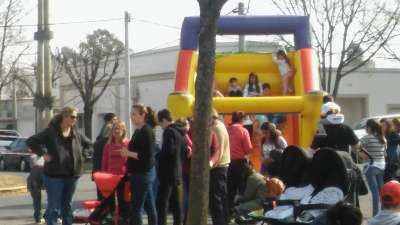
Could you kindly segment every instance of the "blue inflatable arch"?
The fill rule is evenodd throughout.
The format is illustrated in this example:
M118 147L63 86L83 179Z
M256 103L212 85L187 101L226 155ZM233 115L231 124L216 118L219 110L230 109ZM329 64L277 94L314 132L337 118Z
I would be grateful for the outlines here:
M243 34L252 35L289 34L294 34L295 49L307 48L311 48L309 16L222 16L218 22L218 34L225 35ZM181 49L186 50L195 50L198 46L198 37L200 26L200 17L186 17L183 22L181 34Z

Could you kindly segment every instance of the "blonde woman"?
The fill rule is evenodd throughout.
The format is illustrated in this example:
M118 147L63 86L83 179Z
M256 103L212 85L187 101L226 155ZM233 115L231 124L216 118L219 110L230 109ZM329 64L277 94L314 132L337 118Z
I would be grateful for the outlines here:
M57 218L61 216L64 225L71 225L73 221L71 203L77 184L79 178L83 171L83 164L82 149L91 145L91 141L79 132L75 125L77 120L78 110L73 107L64 107L59 115L54 116L47 128L37 134L32 136L27 140L27 144L33 153L43 157L44 161L44 184L46 189L48 202L45 214L45 220L48 225L53 225L57 224Z
M126 165L127 157L121 155L121 150L127 148L129 143L129 139L127 137L127 129L125 123L119 120L117 120L113 125L107 142L104 148L102 163L101 171L110 173L118 175L126 175ZM117 196L119 204L119 211L122 218L128 218L129 209L129 205L124 201L124 193L125 181L123 180L120 184L117 189Z

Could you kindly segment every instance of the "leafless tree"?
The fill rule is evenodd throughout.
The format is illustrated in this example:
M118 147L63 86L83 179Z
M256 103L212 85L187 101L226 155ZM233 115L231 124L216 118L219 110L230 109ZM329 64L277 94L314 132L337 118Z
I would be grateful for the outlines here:
M314 47L317 51L319 57L320 71L320 77L322 88L334 96L338 94L341 80L366 64L372 60L376 55L387 43L391 39L398 34L397 30L399 23L399 1L350 0L286 0L271 0L283 15L305 15L309 16L312 24L311 32L314 39Z
M124 48L123 43L107 30L98 29L91 34L87 35L86 41L80 43L78 50L67 47L63 47L57 58L63 69L68 76L79 93L82 99L84 106L84 126L86 136L91 137L92 135L92 118L94 106L103 94L116 73L119 66L120 55L123 53Z
M2 0L0 3L0 30L1 28L0 37L0 96L6 86L10 84L13 80L18 69L18 64L25 53L30 47L30 42L24 41L21 27L16 26L24 16L23 2L20 0Z
M196 93L193 132L194 144L194 148L191 166L190 184L189 203L190 201L187 221L187 225L206 225L208 216L209 165L209 152L211 125L212 89L212 85L214 77L216 40L217 24L221 9L227 0L198 0L200 8L200 22L199 45L199 53L196 83L195 88Z

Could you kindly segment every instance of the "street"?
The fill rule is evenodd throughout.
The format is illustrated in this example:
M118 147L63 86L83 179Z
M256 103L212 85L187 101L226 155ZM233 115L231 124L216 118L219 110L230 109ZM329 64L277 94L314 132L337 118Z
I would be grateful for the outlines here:
M32 200L29 193L25 193L23 194L19 194L15 196L0 197L0 225L29 225L34 224L33 218L32 216L33 212L32 207ZM94 182L92 182L89 175L85 174L80 178L77 191L74 197L73 208L76 208L79 204L80 201L90 199L96 199L96 194ZM10 175L17 175L26 176L29 174L25 173L0 172L0 176L5 174ZM46 195L43 190L43 203L47 202L46 201ZM43 213L44 211L45 203L43 205Z
M13 196L5 197L0 197L0 225L33 225L34 223L32 216L32 201L29 193L24 193ZM86 174L80 178L77 191L74 197L73 208L76 208L81 200L94 199L96 198L95 184L90 180L90 175ZM361 202L360 202L362 211L364 215L365 220L369 218L371 214L371 195L361 197ZM25 173L1 172L0 171L0 175L15 175L26 176L29 174ZM46 196L43 190L43 197L44 195L43 203L47 202L46 201ZM171 224L171 218L169 218L169 224ZM43 206L43 213L44 211L44 205Z

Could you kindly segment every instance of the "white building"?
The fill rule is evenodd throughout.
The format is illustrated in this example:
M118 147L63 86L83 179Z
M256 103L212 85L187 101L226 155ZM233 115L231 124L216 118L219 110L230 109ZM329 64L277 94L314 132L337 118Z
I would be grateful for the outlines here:
M337 101L341 105L348 124L352 124L356 121L366 116L391 113L400 112L400 97L397 86L400 82L400 70L396 69L381 69L365 68L357 71L343 79L341 84ZM174 76L179 46L166 48L138 53L131 56L132 62L131 68L132 76L133 97L137 99L142 103L158 110L166 107L166 102L168 94L173 92L174 84ZM119 117L124 118L125 113L129 108L125 103L125 99L124 60L121 60L118 73L100 100L95 106L93 120L93 136L97 134L103 122L102 118L105 113L110 112L116 113ZM82 113L83 105L78 93L71 83L68 77L65 76L61 81L60 90L60 105L73 105L79 108ZM247 42L247 51L256 51L271 52L276 50L277 45L272 43ZM233 52L237 51L237 43L222 43L217 45L217 52Z

